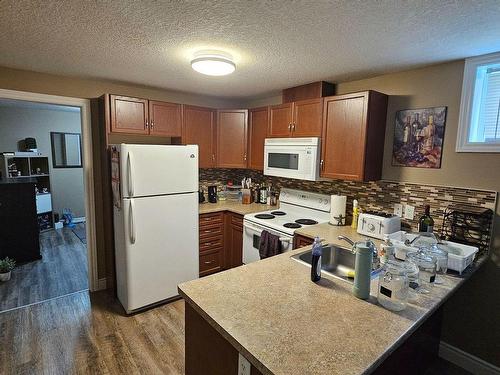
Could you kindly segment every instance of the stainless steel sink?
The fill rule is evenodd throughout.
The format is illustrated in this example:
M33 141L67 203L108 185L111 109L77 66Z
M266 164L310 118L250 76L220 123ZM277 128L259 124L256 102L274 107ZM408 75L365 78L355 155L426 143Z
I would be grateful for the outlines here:
M355 264L355 255L350 250L333 245L323 246L321 262L322 272L334 277L348 282L353 284L354 279L346 277L349 271L354 272ZM309 266L311 265L312 257L311 250L309 250L292 256L292 259Z

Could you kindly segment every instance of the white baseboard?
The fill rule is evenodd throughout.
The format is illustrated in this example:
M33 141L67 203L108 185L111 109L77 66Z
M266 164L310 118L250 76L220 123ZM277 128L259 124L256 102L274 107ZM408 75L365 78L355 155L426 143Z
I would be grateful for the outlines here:
M95 291L101 290L105 290L107 287L107 279L105 278L100 278L102 279L98 279L97 283L97 287Z
M86 222L86 217L77 217L73 218L72 222L76 224L77 223L81 223Z
M476 375L500 375L500 368L489 363L479 358L464 351L445 342L441 341L439 351L439 356L444 359Z

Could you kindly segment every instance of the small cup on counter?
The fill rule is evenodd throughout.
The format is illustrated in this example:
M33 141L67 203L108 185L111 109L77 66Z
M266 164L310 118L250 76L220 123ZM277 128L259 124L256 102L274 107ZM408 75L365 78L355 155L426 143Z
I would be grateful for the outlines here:
M251 204L252 202L252 193L250 189L248 189L244 188L246 189L241 189L242 195L242 204Z

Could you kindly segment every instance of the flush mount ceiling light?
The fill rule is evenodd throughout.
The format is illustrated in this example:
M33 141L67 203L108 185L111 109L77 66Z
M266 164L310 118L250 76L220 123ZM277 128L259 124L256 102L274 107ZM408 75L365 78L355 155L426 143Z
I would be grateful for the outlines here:
M221 76L230 74L235 71L236 66L232 60L232 56L221 52L206 51L197 53L191 63L192 68L196 71L202 74L214 76Z

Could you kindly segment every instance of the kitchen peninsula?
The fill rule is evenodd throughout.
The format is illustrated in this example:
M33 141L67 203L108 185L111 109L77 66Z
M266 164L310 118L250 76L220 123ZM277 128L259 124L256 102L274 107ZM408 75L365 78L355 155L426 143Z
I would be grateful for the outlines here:
M267 259L179 285L179 292L186 302L186 375L205 374L237 373L239 352L251 363L251 374L337 374L392 373L404 368L405 373L416 373L437 354L440 328L440 306L483 263L479 259L462 278L446 276L446 283L440 286L436 285L430 294L417 296L403 311L396 313L382 308L376 301L376 282L372 282L372 292L369 301L359 300L352 295L350 283L325 276L317 285L309 281L310 268L293 260L291 256L309 250L308 246ZM345 234L351 228L341 227L338 234ZM337 227L329 227L330 235ZM332 235L328 240L336 241Z

